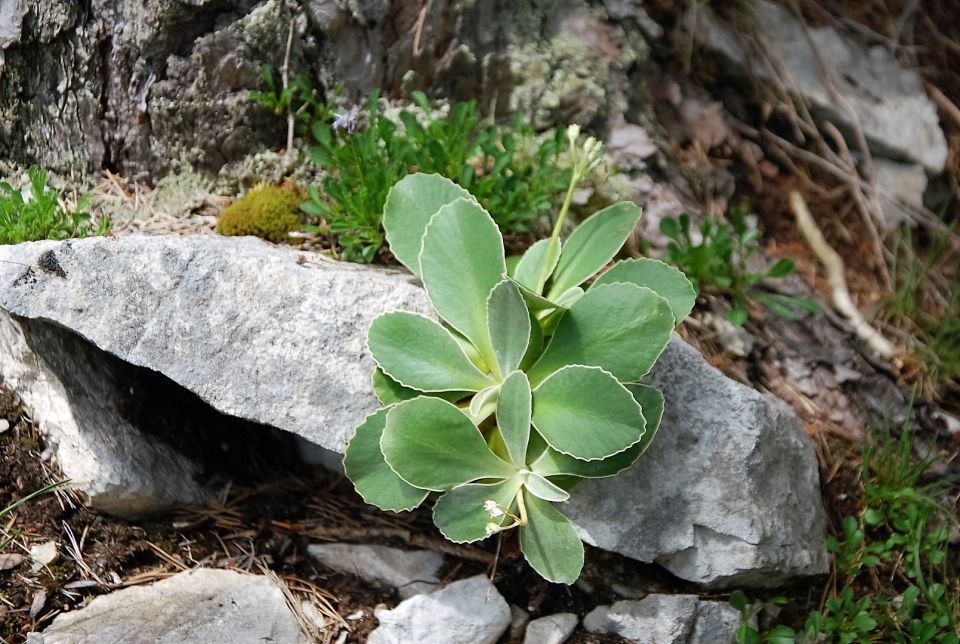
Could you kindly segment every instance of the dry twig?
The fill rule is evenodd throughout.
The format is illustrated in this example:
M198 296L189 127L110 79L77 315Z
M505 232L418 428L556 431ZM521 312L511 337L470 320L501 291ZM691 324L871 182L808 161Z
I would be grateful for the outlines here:
M853 328L854 333L864 341L872 353L882 360L890 360L896 353L896 348L866 321L851 298L844 273L844 263L839 254L827 243L815 222L803 197L799 192L790 191L790 204L800 230L811 249L826 269L833 305L847 320Z

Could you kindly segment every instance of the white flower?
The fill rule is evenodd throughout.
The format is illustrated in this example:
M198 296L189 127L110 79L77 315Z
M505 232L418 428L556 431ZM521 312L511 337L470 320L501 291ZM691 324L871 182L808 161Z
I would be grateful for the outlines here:
M501 531L501 527L494 523L487 523L485 527L485 532L487 537L488 537Z
M489 513L492 518L500 517L504 515L503 511L494 500L488 500L484 502L484 510Z
M566 136L572 147L578 138L580 133L580 126L577 124L570 124L567 129Z

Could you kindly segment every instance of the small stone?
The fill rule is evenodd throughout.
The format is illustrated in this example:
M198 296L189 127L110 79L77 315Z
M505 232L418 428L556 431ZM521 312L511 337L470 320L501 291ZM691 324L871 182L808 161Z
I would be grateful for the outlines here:
M10 424L8 420L4 419L0 419L0 433L3 433L9 430L10 426Z
M381 625L369 634L368 644L408 644L414 642L443 642L447 644L494 644L511 624L511 612L507 603L484 575L477 576L455 582L431 594L419 595L404 601L392 610L379 610L374 612Z
M703 601L694 595L663 595L653 594L639 601L629 600L620 601L610 606L599 606L588 614L583 621L584 628L589 632L597 634L612 634L640 644L685 644L689 642L700 644L718 644L731 642L739 625L740 615L735 609L721 602Z
M437 573L445 561L441 555L428 551L408 551L382 546L345 544L335 543L333 544L316 544L308 546L308 553L330 568L355 575L365 580L385 583L396 588L401 598L406 599L419 594L433 592L439 583Z
M509 630L509 638L512 640L517 640L521 638L526 630L530 620L530 616L528 612L513 604L509 604L512 618Z
M53 540L42 544L35 545L30 548L30 554L32 562L31 572L36 573L46 566L54 562L59 555L57 545Z
M579 621L577 615L570 613L558 613L532 621L527 628L523 644L563 644L573 633Z
M0 570L6 571L7 570L11 570L22 564L25 559L23 555L12 553L7 554L0 554Z

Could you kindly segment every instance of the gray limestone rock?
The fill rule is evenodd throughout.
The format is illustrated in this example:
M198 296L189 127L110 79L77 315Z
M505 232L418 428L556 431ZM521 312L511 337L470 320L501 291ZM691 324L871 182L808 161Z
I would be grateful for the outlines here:
M219 412L293 432L319 445L342 453L353 429L378 406L370 384L374 364L366 348L367 327L378 314L395 308L430 313L427 296L408 274L338 262L249 238L190 236L125 236L0 247L0 308L19 318L48 320L79 335L103 351L131 364L155 370L193 392ZM33 267L31 279L20 279L44 252L51 250L66 276L60 277Z
M650 595L641 600L624 600L609 606L599 606L588 614L583 621L584 628L589 632L597 634L612 634L640 644L730 644L740 622L740 614L734 609L724 603L700 600L696 595Z
M125 415L123 394L129 385L123 364L95 350L78 337L42 320L12 316L0 308L0 375L6 386L17 390L56 455L59 467L72 486L83 491L93 507L117 515L135 517L161 511L176 504L199 503L207 498L197 482L198 468L192 460L140 431ZM5 280L0 290L5 293L10 280Z
M946 139L940 127L936 106L926 95L921 77L916 72L902 67L889 51L879 45L867 50L845 38L831 27L809 27L806 31L788 8L765 0L759 0L750 6L757 35L763 42L773 62L771 68L764 57L756 55L731 26L723 22L708 7L687 16L689 24L695 14L698 22L694 28L697 40L760 79L790 79L787 87L795 87L816 112L849 131L853 128L851 112L855 113L870 146L876 153L921 163L929 172L936 174L943 170L947 157ZM837 100L824 80L821 64L825 66L836 89L848 106Z
M95 374L107 358L157 371L200 397L219 412L289 431L333 453L342 453L356 425L378 406L369 382L374 366L365 345L367 329L376 314L397 308L432 314L426 295L408 274L343 264L244 237L130 237L30 243L0 249L0 308L21 326L51 336L29 354L0 358L0 375L8 379L34 357L53 363L59 354L43 347L82 336L90 351L57 373ZM616 478L583 482L562 508L587 543L643 561L657 562L684 579L707 585L776 585L793 578L826 573L825 518L820 502L818 468L811 444L787 406L723 376L688 345L676 338L665 351L649 380L664 390L667 404L661 431L639 464ZM149 470L155 462L157 481L189 479L189 462L165 459L122 422L113 428L121 449L108 458L130 458L130 470ZM94 385L65 382L59 400L79 397L93 416L101 399L104 418L114 418L108 379L95 396L84 392ZM63 440L52 439L59 452L80 441L96 460L100 440L84 439L84 422L76 421ZM49 250L65 276L43 271L37 261ZM43 415L44 387L22 394ZM96 468L80 484L95 490ZM184 464L176 472L162 469L170 462Z
M586 542L639 560L658 563L683 579L714 586L744 585L773 587L791 578L828 573L825 514L820 501L818 466L812 445L789 408L781 402L727 378L709 364L689 345L675 337L658 361L647 381L663 390L666 401L664 417L655 441L634 467L614 478L589 480L578 486L564 509Z
M873 163L874 174L873 181L874 188L879 191L881 207L884 223L887 230L892 230L902 223L912 221L911 211L915 212L924 208L924 197L928 184L928 178L922 165L914 163L900 163L881 158L874 158Z
M429 551L407 551L385 546L333 543L329 544L315 544L308 546L308 553L328 567L337 570L353 574L373 582L382 582L396 588L401 598L405 599L435 590L439 581L437 574L444 560L442 555Z
M557 613L533 621L528 625L524 639L522 644L563 644L573 633L579 622L577 615L570 613Z
M264 576L248 575L232 571L201 568L185 572L149 585L131 587L95 598L81 609L61 614L42 632L28 635L28 644L84 644L150 642L154 644L170 644L186 642L203 642L207 644L261 644L266 641L289 644L305 644L309 641L300 630L297 620L287 607L282 591Z
M375 613L381 624L369 635L369 644L407 644L413 642L443 642L447 644L494 644L510 625L512 617L508 604L484 575L477 576L455 582L431 594L419 595L404 601L392 610L380 610Z

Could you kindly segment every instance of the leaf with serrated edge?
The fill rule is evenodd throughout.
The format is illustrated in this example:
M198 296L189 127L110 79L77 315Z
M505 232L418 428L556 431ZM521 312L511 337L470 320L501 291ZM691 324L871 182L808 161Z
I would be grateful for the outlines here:
M368 345L374 359L382 370L394 380L406 387L426 392L453 391L478 391L492 384L492 380L478 369L468 358L454 337L438 323L424 316L412 312L396 311L380 315L373 321L368 336Z
M626 283L615 283L589 289L563 316L539 361L527 373L534 387L552 373L565 366L573 364L597 366L606 369L622 382L636 382L652 367L670 339L675 323L674 316L667 300L648 288Z
M603 459L625 450L640 440L645 430L645 423L640 406L629 392L613 375L597 367L574 365L563 368L550 376L534 390L532 424L537 431L554 450L588 461Z
M436 398L422 397L399 403L389 410L380 445L388 465L404 480L413 486L434 491L442 491L481 479L499 479L511 477L518 469L492 453L479 430L458 407Z
M531 331L530 314L517 286L510 280L504 279L493 288L487 300L487 320L489 335L499 376L504 377L518 368L528 347Z
M505 276L506 270L502 237L494 221L484 209L471 200L460 199L440 208L426 227L420 259L422 278L428 295L439 316L469 339L488 363L494 362L487 326L486 303L491 291Z
M569 498L569 493L555 485L542 476L534 472L527 471L522 473L525 488L532 494L543 500L553 502L566 502Z
M530 384L525 374L520 371L514 371L502 383L496 412L498 426L511 459L513 463L522 468L526 467L526 454L530 435L531 413L532 404Z
M599 211L581 223L565 242L559 261L554 272L553 281L548 294L548 299L555 301L556 297L574 286L578 286L606 265L619 251L635 227L642 214L642 210L633 202L619 202Z
M692 284L682 271L661 261L648 258L626 259L618 262L594 282L591 288L604 284L621 282L630 283L649 288L668 300L677 325L688 315L695 305L696 292Z
M343 462L345 472L365 502L384 510L399 512L413 509L419 506L428 495L428 491L411 486L400 478L387 464L380 449L380 439L385 426L388 409L384 408L367 417L357 429L346 450Z
M662 393L654 387L637 384L627 384L626 387L641 406L646 423L646 428L640 441L623 452L598 461L582 461L547 447L531 465L532 470L544 476L570 475L585 478L604 478L613 476L631 467L646 450L655 436L663 413L664 401Z
M569 520L548 502L540 499L523 491L529 524L520 528L520 539L521 549L525 557L536 572L549 581L557 583L573 584L579 576L584 563L584 547Z
M528 248L518 262L512 277L520 284L537 294L541 294L535 289L545 263L549 264L549 269L545 274L549 276L555 268L560 256L561 244L556 244L556 250L552 257L548 258L547 253L550 239L541 239Z
M505 513L499 517L493 518L484 507L484 501L492 500L503 510L516 514L515 499L521 485L518 475L495 484L468 484L453 489L439 498L434 508L433 515L434 522L446 539L458 543L467 543L479 541L487 537L485 528L488 523L494 523L500 527L514 520Z
M419 260L423 237L426 227L433 215L443 206L460 198L474 199L468 191L441 175L417 173L406 176L396 183L389 191L385 202L382 221L388 243L395 257L416 275L421 275Z

